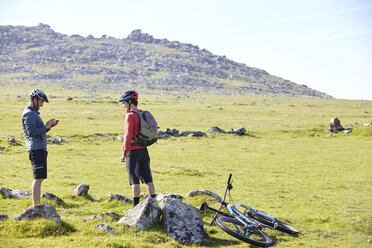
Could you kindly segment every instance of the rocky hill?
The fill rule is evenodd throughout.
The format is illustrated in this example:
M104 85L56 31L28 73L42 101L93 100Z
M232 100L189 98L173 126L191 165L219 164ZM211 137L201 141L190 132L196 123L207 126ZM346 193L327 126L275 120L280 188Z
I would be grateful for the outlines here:
M100 37L73 35L69 36L56 32L47 25L41 24L32 27L18 26L0 26L0 85L29 85L36 84L57 85L66 89L96 91L134 89L145 91L157 91L187 94L195 92L204 93L211 92L219 94L261 94L329 98L329 95L279 77L271 75L265 71L232 61L224 56L215 55L195 45L155 38L138 30L134 30L127 38L121 39L104 36Z

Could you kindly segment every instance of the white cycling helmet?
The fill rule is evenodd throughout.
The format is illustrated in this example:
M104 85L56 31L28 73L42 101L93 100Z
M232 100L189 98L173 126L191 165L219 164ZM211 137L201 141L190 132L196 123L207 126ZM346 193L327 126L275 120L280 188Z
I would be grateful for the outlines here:
M32 100L34 98L40 99L43 100L48 103L49 102L47 97L46 94L41 91L42 90L36 89L32 89L34 90L31 90L29 94L29 98Z

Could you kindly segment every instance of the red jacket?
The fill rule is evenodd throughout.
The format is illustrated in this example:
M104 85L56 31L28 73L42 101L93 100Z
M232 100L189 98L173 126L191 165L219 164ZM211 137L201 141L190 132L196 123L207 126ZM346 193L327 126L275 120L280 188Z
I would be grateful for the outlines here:
M131 143L133 136L135 136L139 135L139 118L138 114L133 112L126 113L125 122L124 140L123 145L123 156L127 156L128 151L131 150L146 148L143 146L135 146L131 145Z

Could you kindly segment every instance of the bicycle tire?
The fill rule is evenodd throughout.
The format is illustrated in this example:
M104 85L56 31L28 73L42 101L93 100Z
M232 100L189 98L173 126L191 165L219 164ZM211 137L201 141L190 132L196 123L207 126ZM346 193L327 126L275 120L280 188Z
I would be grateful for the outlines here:
M278 220L276 220L276 225L271 221L266 219L263 217L256 214L254 214L250 213L249 216L250 217L264 224L269 226L275 230L277 230L293 235L297 235L301 232L300 231L290 225L285 223Z
M272 246L274 243L271 237L262 231L254 228L253 231L247 233L247 234L240 232L244 230L241 230L244 226L240 221L235 218L231 217L219 217L216 219L216 223L218 227L230 235L240 240L257 246L264 247Z

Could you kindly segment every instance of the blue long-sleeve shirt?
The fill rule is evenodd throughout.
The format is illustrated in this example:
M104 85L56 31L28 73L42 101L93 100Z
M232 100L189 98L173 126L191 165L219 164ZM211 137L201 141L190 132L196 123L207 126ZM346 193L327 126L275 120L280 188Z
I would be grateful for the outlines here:
M47 149L47 139L46 134L49 130L45 126L39 114L40 114L34 107L28 106L24 110L22 116L22 123L24 135L25 138L27 151L43 149Z

